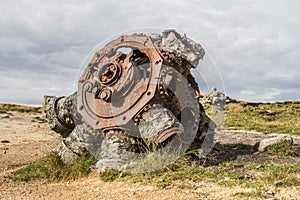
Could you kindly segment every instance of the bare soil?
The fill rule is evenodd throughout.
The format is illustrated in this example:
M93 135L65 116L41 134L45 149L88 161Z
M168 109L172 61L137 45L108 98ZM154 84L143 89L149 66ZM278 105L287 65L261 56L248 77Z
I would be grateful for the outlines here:
M191 199L240 199L232 195L238 192L249 192L249 189L236 186L232 187L226 187L220 186L214 183L202 182L186 182L183 184L190 184L189 189L184 189L177 187L178 183L163 189L150 185L144 185L139 183L115 182L102 182L94 172L87 177L71 181L61 181L51 182L47 180L37 180L26 182L15 182L11 180L11 172L40 158L47 153L61 141L61 137L57 134L49 129L47 123L41 123L35 118L43 116L38 113L29 113L9 112L12 114L0 114L0 199L125 199L141 199ZM241 162L267 161L300 163L300 158L279 158L255 153L250 149L232 149L226 147L226 144L240 143L253 145L258 141L264 138L271 137L275 135L252 132L238 131L223 131L218 133L218 141L220 142L208 157L207 161L207 165L217 165L222 162L226 161ZM281 189L274 197L278 199L299 199L300 195L300 188L293 188ZM294 137L294 142L296 147L300 147L300 137Z

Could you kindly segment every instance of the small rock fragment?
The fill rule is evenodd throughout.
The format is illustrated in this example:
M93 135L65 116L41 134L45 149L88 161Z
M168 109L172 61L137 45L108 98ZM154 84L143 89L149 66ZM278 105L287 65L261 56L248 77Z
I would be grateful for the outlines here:
M282 142L286 142L288 144L292 146L293 142L293 138L289 135L285 134L286 135L280 135L276 137L264 139L259 142L255 144L254 149L260 152L264 152L268 150L268 148L269 148L274 145Z

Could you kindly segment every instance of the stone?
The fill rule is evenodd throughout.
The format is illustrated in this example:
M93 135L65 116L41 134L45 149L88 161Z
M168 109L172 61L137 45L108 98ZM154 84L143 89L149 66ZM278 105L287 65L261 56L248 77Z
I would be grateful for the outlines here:
M232 99L220 91L217 90L217 88L212 88L210 93L202 95L200 98L200 103L204 104L213 105L224 107L226 103L228 103L232 101Z
M57 147L52 150L53 153L57 153L58 155L64 163L70 163L78 158L78 154L77 156L72 150L68 148L64 142L63 140Z
M268 150L270 147L274 145L282 142L286 142L288 144L292 146L293 142L293 138L289 135L287 134L283 134L285 135L279 135L276 137L264 139L259 142L255 144L254 149L260 152L264 152Z

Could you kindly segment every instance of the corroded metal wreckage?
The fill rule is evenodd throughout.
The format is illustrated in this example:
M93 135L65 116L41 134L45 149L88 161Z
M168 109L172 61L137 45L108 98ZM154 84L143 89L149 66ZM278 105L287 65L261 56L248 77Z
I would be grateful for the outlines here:
M98 160L97 167L100 171L106 168L129 169L136 165L137 160L155 152L171 151L182 152L191 147L199 149L200 154L205 156L213 146L214 124L207 116L202 106L199 102L200 93L197 82L191 72L198 64L205 54L201 46L185 36L182 36L173 30L167 30L160 34L142 34L124 35L110 42L95 54L84 71L78 83L78 91L67 97L44 96L44 107L47 119L51 129L59 133L64 139L60 145L54 150L58 153L64 162L69 162L75 159L80 155L89 152L93 154Z

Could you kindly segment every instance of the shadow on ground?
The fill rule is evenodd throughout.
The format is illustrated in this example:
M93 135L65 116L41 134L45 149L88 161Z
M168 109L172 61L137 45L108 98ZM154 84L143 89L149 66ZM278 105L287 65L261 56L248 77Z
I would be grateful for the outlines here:
M255 151L252 145L236 144L216 144L214 148L210 154L208 154L206 158L201 160L200 163L205 166L217 166L223 163L223 162L246 163L251 163L255 162L257 163L261 162L284 163L288 162L295 163L300 163L299 151L299 147L294 147L296 148L296 152L298 152L298 156L296 157L287 157L275 156L271 156L266 152L262 153L258 152Z

